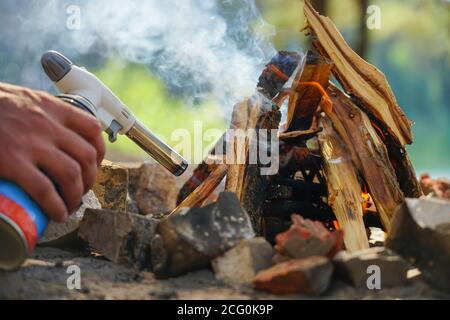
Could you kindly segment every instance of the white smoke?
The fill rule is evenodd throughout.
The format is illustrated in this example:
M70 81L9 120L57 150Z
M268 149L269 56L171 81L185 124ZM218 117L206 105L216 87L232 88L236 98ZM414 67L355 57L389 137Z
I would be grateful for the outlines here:
M252 93L262 68L275 52L269 40L273 33L273 28L264 22L253 0L104 0L96 1L32 0L30 1L8 1L0 6L6 6L10 16L15 14L17 28L0 31L0 45L7 48L13 47L16 53L15 70L20 63L22 72L22 82L35 84L37 80L42 81L42 72L36 73L40 56L45 51L49 49L59 50L75 61L80 54L100 53L104 58L116 55L131 62L144 64L150 67L154 73L161 77L172 91L182 95L190 102L209 96L215 97L220 103L229 108L241 98ZM69 6L80 8L80 30L71 30L67 25L67 20L71 17L67 10ZM20 54L32 55L31 61L20 61ZM7 81L9 76L6 72L2 80Z

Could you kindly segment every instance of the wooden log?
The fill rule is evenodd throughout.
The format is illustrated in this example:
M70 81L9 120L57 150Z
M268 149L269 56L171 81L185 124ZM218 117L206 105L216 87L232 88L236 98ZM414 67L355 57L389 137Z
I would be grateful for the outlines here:
M235 136L227 137L227 156L228 170L225 191L234 192L250 216L255 231L259 234L261 225L262 205L265 199L268 182L267 176L261 174L261 169L265 166L260 163L260 159L257 159L257 163L249 163L249 152L251 148L255 151L254 144L257 143L258 148L263 147L260 143L260 134L258 130L263 129L269 129L268 136L270 135L270 129L278 129L281 116L280 112L277 106L261 94L259 92L250 98L236 105L233 111L230 129L239 130L244 134L243 139L235 139ZM257 135L253 137L251 136L252 130Z
M305 147L293 146L283 147L280 143L280 161L279 159L280 165L279 174L285 176L289 176L300 170L306 170L317 169L321 167L321 163L322 161L321 157L310 152L309 148Z
M405 197L418 198L422 196L423 192L408 154L405 149L396 145L392 140L388 140L386 144L391 162L392 163L401 189Z
M323 131L318 136L320 146L323 159L324 170L328 188L328 203L332 208L341 228L344 234L344 242L347 249L351 252L369 248L368 240L363 220L362 195L362 190L357 171L351 158L351 154L343 140L334 129L331 120L327 117L323 117L319 119L319 125L323 127Z
M225 134L223 134L220 139L216 142L215 146L210 151L205 159L197 167L194 171L192 175L184 184L180 190L178 195L177 202L177 206L187 197L199 186L204 182L213 171L215 171L219 164L214 161L208 161L214 156L215 156L217 151L220 151L220 155L216 156L224 155L226 143L225 138Z
M292 187L294 193L307 193L320 196L326 196L327 192L326 186L322 184L313 182L310 182L302 180L291 179L282 177L277 177L275 180L276 183L287 186Z
M281 201L269 201L264 204L263 211L263 217L278 217L288 219L292 214L297 213L301 215L306 218L323 221L332 220L334 219L333 211L329 206L324 203L315 203L310 201L286 200Z
M316 137L318 133L322 131L322 127L317 129L301 130L292 131L288 132L283 132L279 134L279 139L285 143L298 145L300 143Z
M378 119L380 126L384 126L400 147L412 143L412 139L411 124L399 106L391 89L384 75L374 66L368 63L356 54L348 45L332 21L327 17L319 15L308 1L305 1L304 11L308 24L309 28L313 35L313 46L320 51L320 53L331 60L334 64L332 72L342 85L347 93L360 99L371 115Z
M225 176L227 172L228 168L226 164L222 163L217 166L206 179L175 208L172 211L168 216L175 215L182 208L188 207L189 208L193 207L200 206L203 202L210 194L218 186Z
M345 143L350 156L356 169L367 185L370 194L374 202L381 220L386 230L389 230L392 217L396 211L398 206L404 201L404 197L397 181L394 169L391 164L386 147L375 131L368 116L355 105L350 98L334 86L330 86L328 90L333 104L333 112L329 115L335 129Z
M322 99L323 94L320 89L326 89L328 85L331 72L332 64L321 56L312 51L307 51L306 60L303 68L300 68L293 82L292 89L290 93L289 98L287 121L287 131L298 130L306 130L310 128L312 120L312 116L316 111Z

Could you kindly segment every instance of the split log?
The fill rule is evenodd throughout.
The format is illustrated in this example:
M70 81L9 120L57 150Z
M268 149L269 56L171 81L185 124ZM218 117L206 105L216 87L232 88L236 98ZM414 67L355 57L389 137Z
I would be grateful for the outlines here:
M280 133L279 136L279 140L289 144L293 144L296 145L300 143L316 137L318 133L322 131L322 128L317 128L319 129L299 130L293 131Z
M331 60L334 64L332 72L342 85L346 92L358 98L364 105L369 113L375 117L378 121L377 125L386 129L399 145L403 147L407 144L412 143L412 139L411 124L399 106L391 89L384 75L374 66L368 63L356 54L348 45L332 21L327 17L319 15L308 1L305 1L304 11L308 24L313 36L313 46L323 55Z
M258 90L264 94L267 98L272 99L279 95L280 91L282 91L283 87L290 77L295 71L302 59L302 55L297 52L279 51L266 66L259 78L257 86ZM280 102L283 99L279 99Z
M402 147L398 147L393 141L387 141L386 144L391 162L392 163L401 189L405 197L418 198L422 196L423 192L408 154L406 150Z
M369 248L368 240L363 220L362 195L362 191L361 186L356 169L352 161L350 152L347 148L344 142L334 129L331 120L327 117L319 118L319 125L323 126L323 131L318 135L323 161L325 175L327 180L329 205L333 208L334 213L344 233L344 240L347 250L353 252L364 249Z
M330 96L333 104L333 111L329 116L331 119L334 127L347 147L349 154L356 169L367 185L370 194L374 202L381 220L386 230L389 230L392 217L398 207L404 201L404 197L397 181L394 169L391 164L386 147L375 131L368 116L355 105L350 98L334 86L330 86L328 90Z
M225 154L226 141L225 140L225 134L223 134L209 153L202 163L197 166L192 175L184 184L180 190L178 195L177 202L177 206L208 178L210 174L216 170L219 165L216 161L208 161L214 156L219 156ZM220 155L216 155L216 151L220 151Z
M279 51L270 61L262 72L258 80L257 91L262 95L268 99L273 99L278 96L284 85L289 78L296 69L303 57L297 52ZM194 170L193 175L188 179L181 189L178 197L177 204L181 203L181 202L207 178L216 167L215 163L211 164L204 161ZM221 154L226 155L226 144L225 133L218 141L215 146L210 152L209 155L215 155L215 151L219 150L222 144ZM275 102L278 106L282 103L283 99L279 99L278 104Z
M174 209L172 211L169 216L173 215L180 211L181 208L189 208L193 207L200 206L207 197L213 192L223 179L226 174L228 169L227 165L222 163L218 165L204 181L191 193Z
M250 216L255 231L259 234L261 226L262 206L266 196L266 191L269 183L266 175L261 174L261 169L267 166L260 162L261 158L255 159L257 163L250 163L250 150L255 154L257 149L261 155L260 148L266 146L270 149L270 142L266 141L262 141L260 129L267 129L267 138L270 141L270 129L278 129L281 116L280 112L277 106L261 94L259 92L250 98L236 105L233 111L231 123L232 137L227 137L227 156L228 170L225 188L225 191L234 192ZM238 134L239 130L244 136L240 138ZM267 155L270 155L270 150L265 150ZM277 160L272 157L271 161ZM252 137L252 130L255 135ZM269 165L275 165L271 162Z
M312 121L312 116L316 111L322 99L323 94L320 89L326 89L329 82L329 78L331 74L332 64L323 57L312 51L308 51L306 57L305 65L298 72L294 79L289 99L287 121L287 131L298 130L306 130L310 128Z

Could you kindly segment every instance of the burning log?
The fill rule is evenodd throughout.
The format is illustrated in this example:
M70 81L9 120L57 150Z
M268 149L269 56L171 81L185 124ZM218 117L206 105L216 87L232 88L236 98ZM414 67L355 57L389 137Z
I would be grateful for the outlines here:
M319 135L319 142L321 146L321 150L324 163L324 169L328 187L328 203L332 207L340 226L344 233L344 242L347 249L351 252L369 248L368 240L363 220L362 195L362 190L356 169L352 162L348 147L333 128L331 121L328 117L323 117L318 122L324 129Z
M297 130L295 129L305 130L310 128L312 120L312 117L315 113L322 99L323 95L321 91L327 88L331 72L332 64L322 57L311 51L308 51L306 57L306 61L303 69L298 72L294 80L291 93L290 92L287 119L287 131Z
M177 204L178 205L187 197L208 178L210 174L216 170L220 164L215 161L210 161L216 156L220 156L215 154L217 150L221 149L222 153L220 154L225 155L225 149L226 145L225 134L223 134L209 153L205 160L197 166L192 175L185 183L180 190L178 195Z
M270 143L264 140L264 145L259 130L268 129L268 137L270 134L270 129L278 129L281 116L278 107L272 103L261 94L257 94L249 99L236 105L233 112L231 123L231 129L234 129L234 133L244 133L243 142L238 136L228 139L230 154L227 153L228 169L225 190L231 192L235 193L249 214L256 232L259 233L261 225L262 205L265 199L268 182L266 176L261 174L260 169L264 167L259 158L256 164L249 162L249 152L252 147L255 154L257 149L266 146L270 149ZM254 137L249 137L252 132L256 133ZM270 154L268 149L265 154Z
M386 142L386 144L389 154L390 159L393 164L397 178L401 189L405 197L417 198L423 195L422 189L417 179L416 174L408 154L405 149L397 146L395 144L392 140Z
M346 92L359 99L364 105L369 113L377 119L379 125L386 129L399 145L403 147L412 142L411 124L398 105L393 93L383 74L374 66L368 63L360 57L349 47L332 21L327 17L319 15L308 1L305 1L304 12L307 20L308 26L313 36L312 43L317 50L325 57L331 60L334 64L332 72L342 85Z
M181 208L189 208L193 207L200 206L205 199L213 192L223 179L227 172L228 168L226 164L218 164L215 168L207 178L179 204L177 206L169 215L173 215L177 213Z
M359 174L367 185L371 196L374 201L382 222L386 230L389 230L391 219L397 208L403 202L404 198L396 177L395 172L391 164L386 147L376 133L367 115L363 112L343 93L334 86L328 89L334 106L333 112L329 115L335 129L347 146L348 154L343 156L351 159Z
M279 140L284 142L288 144L292 144L296 145L300 143L304 142L317 136L318 133L322 131L322 128L317 128L319 129L299 130L295 131L285 132L279 134Z

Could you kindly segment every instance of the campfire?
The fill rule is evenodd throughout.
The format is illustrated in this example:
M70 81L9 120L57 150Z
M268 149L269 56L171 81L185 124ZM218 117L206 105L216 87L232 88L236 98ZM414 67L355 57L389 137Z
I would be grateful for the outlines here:
M412 142L411 124L399 106L383 74L377 69L359 57L345 42L333 23L326 17L320 16L307 1L304 8L308 23L303 30L309 35L313 47L304 56L298 53L281 51L267 64L260 77L254 96L235 105L230 128L247 130L256 129L279 129L279 169L276 175L260 176L258 169L262 164L216 164L210 157L217 157L216 150L195 170L194 174L183 187L179 197L179 204L172 214L184 207L200 206L226 175L225 191L234 192L249 214L255 230L273 243L277 234L289 228L291 214L299 214L306 218L320 221L331 230L342 230L346 249L351 252L369 248L366 228L373 226L382 226L385 231L389 230L393 215L406 197L419 197L422 193L405 147ZM224 137L218 144L234 143L235 158L249 159L249 146L238 145ZM280 109L287 105L287 121L280 125ZM338 81L332 82L333 77Z
M422 191L404 146L412 143L411 124L400 108L383 74L356 54L346 43L330 19L319 15L306 0L304 10L307 20L304 30L311 39L312 48L304 54L280 50L262 70L254 95L234 105L230 126L231 132L254 132L239 138L226 132L207 156L178 191L174 176L148 163L133 167L104 162L93 191L102 208L86 204L61 233L53 224L43 241L48 245L62 242L75 233L83 243L109 260L139 270L151 270L157 279L176 277L201 269L211 267L217 279L230 286L248 286L275 294L323 294L330 286L335 276L359 288L370 289L404 285L409 280L407 275L413 264L433 287L448 291L450 287L448 268L450 261L449 235L450 207L448 202L422 197ZM442 181L438 182L424 176L421 181L427 193L447 195L450 183ZM383 274L379 280L369 284L368 273L376 265ZM261 154L266 155L275 162L262 159ZM286 120L281 123L282 111L286 114ZM367 237L370 231L377 238Z

